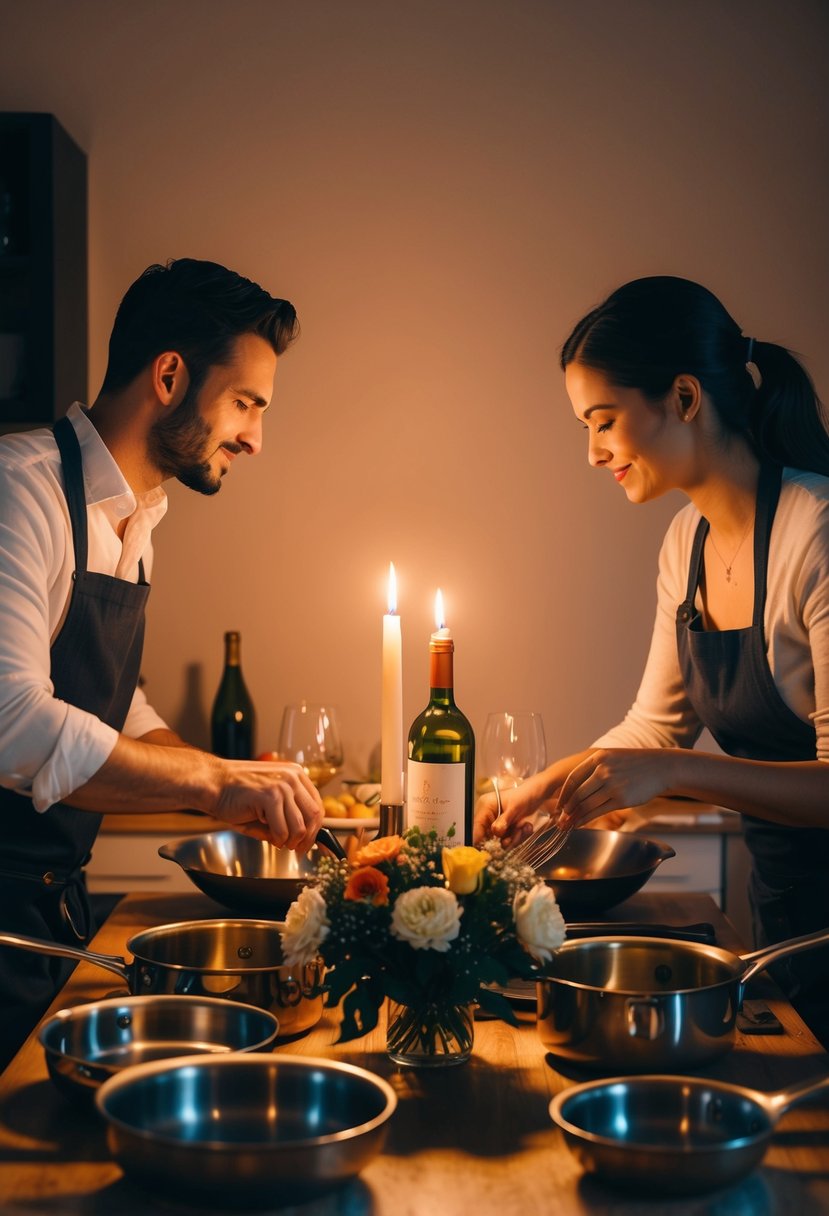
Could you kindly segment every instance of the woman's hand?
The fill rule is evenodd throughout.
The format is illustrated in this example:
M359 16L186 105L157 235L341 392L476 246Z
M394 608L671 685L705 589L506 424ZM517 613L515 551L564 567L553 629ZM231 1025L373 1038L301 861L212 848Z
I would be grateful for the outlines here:
M221 790L211 813L239 831L274 844L305 853L313 844L323 819L323 808L320 795L301 766L292 762L248 761L222 760L220 774Z
M526 780L519 786L500 790L501 808L499 815L497 796L494 792L482 795L477 801L474 812L473 842L477 844L489 836L497 836L507 845L517 844L534 829L530 818L539 807L541 801L535 794Z
M579 827L598 817L627 808L639 806L658 796L670 793L675 755L672 749L598 749L590 753L573 768L562 785L557 806L558 824L563 827L572 826Z

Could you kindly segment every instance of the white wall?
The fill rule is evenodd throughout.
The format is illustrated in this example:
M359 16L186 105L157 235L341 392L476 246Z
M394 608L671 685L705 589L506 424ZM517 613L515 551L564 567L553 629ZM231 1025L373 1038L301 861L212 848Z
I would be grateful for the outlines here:
M829 381L826 61L829 48L829 7L820 0L579 0L303 0L0 0L0 108L53 111L90 156L91 395L99 388L113 313L126 287L148 263L182 255L217 259L296 302L304 336L282 363L262 456L236 465L215 500L172 486L170 514L160 529L144 669L153 703L198 742L220 670L222 632L241 628L245 672L260 713L260 747L273 747L283 702L305 696L339 704L353 771L362 769L379 734L380 636L388 561L397 564L403 622L406 720L425 702L433 590L442 585L455 638L457 698L480 732L488 709L540 708L552 753L581 746L622 714L635 690L650 631L658 541L678 499L633 509L615 483L589 469L557 366L557 349L575 319L621 281L646 273L678 273L716 290L747 332L803 351L825 395ZM200 711L191 705L190 683L200 687Z

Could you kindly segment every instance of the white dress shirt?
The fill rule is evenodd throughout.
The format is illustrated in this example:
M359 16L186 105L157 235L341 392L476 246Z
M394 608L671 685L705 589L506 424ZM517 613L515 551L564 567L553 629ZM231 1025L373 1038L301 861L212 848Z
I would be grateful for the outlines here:
M119 734L94 715L56 698L50 675L50 648L67 613L75 564L69 511L63 490L61 460L51 428L4 436L0 442L0 785L31 796L36 810L43 811L85 783L98 771L113 750ZM161 486L136 497L82 406L75 402L67 413L76 432L82 453L88 525L88 570L138 582L138 560L143 557L145 576L149 582L152 563L151 531L167 511L167 498ZM166 725L137 688L122 732L134 738ZM127 522L122 541L116 530L125 518Z
M805 722L812 720L816 730L816 759L829 761L829 478L814 473L785 468L770 539L764 624L768 663L776 689L787 706ZM690 503L677 514L669 527L660 552L657 613L648 659L636 700L623 721L594 742L597 747L692 747L703 728L686 696L678 659L675 622L677 606L685 599L692 545L700 514ZM699 588L695 604L701 608Z

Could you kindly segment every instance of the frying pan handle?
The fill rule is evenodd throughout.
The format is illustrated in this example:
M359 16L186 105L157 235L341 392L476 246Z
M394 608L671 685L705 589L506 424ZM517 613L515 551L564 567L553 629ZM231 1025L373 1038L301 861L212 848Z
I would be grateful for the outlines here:
M742 987L752 978L771 964L781 959L823 944L829 945L829 929L825 928L817 931L781 942L741 956L743 962L749 965L739 978Z
M816 1080L813 1078L787 1088L773 1095L764 1095L766 1103L772 1111L775 1119L792 1107L805 1101L829 1088L829 1073Z
M0 931L0 945L27 950L35 953L89 962L114 973L126 981L129 987L129 971L125 960L118 956L105 955L51 941Z
M330 851L339 860L347 860L347 855L345 850L336 836L329 828L321 827L318 832L316 838L317 843L322 845Z

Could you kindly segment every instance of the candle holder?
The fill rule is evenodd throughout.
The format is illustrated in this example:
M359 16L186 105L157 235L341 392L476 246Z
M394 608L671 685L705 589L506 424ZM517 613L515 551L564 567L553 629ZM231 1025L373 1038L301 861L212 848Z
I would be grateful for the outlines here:
M378 836L382 837L394 835L402 835L404 827L404 804L387 804L381 803L379 809L379 827Z

